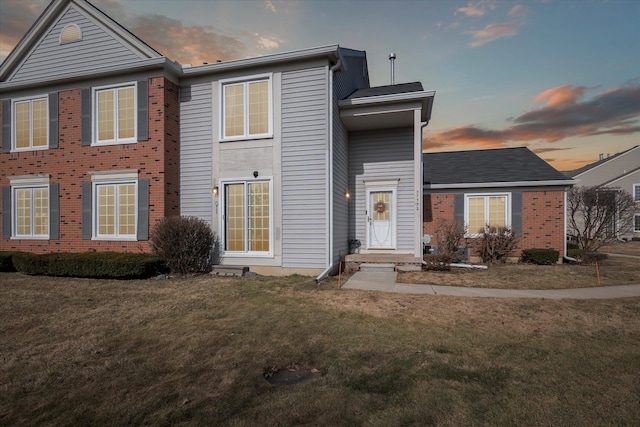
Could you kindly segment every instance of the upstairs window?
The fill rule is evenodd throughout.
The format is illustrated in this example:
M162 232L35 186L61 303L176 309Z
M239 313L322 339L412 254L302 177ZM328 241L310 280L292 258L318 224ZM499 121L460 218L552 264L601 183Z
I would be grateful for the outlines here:
M222 117L221 121L222 135L221 139L226 140L270 137L272 133L271 82L270 77L241 81L231 81L223 82L221 88L222 104Z
M636 202L640 202L640 184L634 184L633 187L633 193L634 199Z
M136 128L137 119L136 94L136 83L123 86L107 88L100 88L94 89L95 123L95 138L96 144L115 144L136 142L137 129Z
M48 97L39 97L34 99L19 100L13 101L13 130L12 134L14 135L13 146L13 150L25 150L44 149L48 148L49 122Z

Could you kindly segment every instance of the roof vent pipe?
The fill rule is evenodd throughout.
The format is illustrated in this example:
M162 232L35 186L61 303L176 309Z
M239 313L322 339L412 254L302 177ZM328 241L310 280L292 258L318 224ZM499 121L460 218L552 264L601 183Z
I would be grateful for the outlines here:
M390 66L390 75L391 85L395 85L395 69L394 62L395 64L396 54L392 52L389 54Z

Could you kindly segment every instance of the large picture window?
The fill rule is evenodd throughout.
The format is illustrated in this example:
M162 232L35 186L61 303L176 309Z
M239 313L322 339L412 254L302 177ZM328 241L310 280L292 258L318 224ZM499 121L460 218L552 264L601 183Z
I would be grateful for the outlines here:
M95 140L97 144L108 144L136 142L136 126L137 120L136 113L136 84L131 84L126 86L107 88L100 88L95 90L94 94L95 116L95 132L96 136Z
M23 100L18 100L13 102L13 130L12 134L14 134L13 149L18 150L28 150L48 148L49 123L48 100L46 97Z
M261 253L266 254L271 251L271 190L270 181L253 181L249 182L231 182L223 184L225 203L224 225L225 241L225 248L226 252L247 253Z
M255 80L226 82L222 82L222 121L222 139L241 139L270 136L272 132L271 127L272 118L271 105L271 78L260 78Z
M481 234L484 230L485 226L489 226L491 229L506 227L510 226L510 202L508 194L493 194L481 195L469 194L465 196L465 223L468 228L468 233L471 235Z

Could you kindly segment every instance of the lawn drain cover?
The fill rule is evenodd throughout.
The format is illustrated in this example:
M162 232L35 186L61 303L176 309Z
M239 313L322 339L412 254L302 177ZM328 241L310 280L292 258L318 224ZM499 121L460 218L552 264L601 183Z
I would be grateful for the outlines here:
M314 381L321 377L321 373L316 369L292 368L283 368L279 369L275 368L266 368L263 374L265 380L274 385L279 386L299 384L302 384Z

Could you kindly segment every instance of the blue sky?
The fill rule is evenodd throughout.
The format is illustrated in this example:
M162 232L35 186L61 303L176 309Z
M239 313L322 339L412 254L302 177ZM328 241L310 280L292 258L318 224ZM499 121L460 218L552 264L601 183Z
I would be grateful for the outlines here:
M425 133L424 149L432 151L527 146L560 170L574 169L598 159L598 153L613 154L640 144L640 2L631 0L591 1L289 1L130 0L91 0L94 4L165 55L182 63L195 64L247 57L336 43L342 46L367 51L372 85L389 84L389 52L396 52L396 82L421 81L426 89L437 90L432 119ZM6 56L49 2L45 0L0 0L0 60Z

